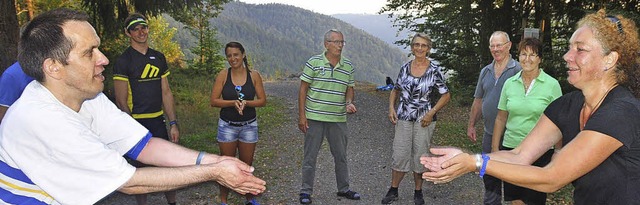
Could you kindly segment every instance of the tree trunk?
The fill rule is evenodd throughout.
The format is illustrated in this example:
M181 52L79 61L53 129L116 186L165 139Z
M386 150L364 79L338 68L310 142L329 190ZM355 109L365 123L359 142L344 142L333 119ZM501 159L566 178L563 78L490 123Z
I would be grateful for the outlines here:
M495 26L494 22L498 17L494 14L498 13L493 9L493 0L481 0L479 4L479 9L481 13L482 11L481 18L482 18L481 22L481 26L479 31L480 37L479 46L480 44L480 54L481 62L480 68L487 64L491 62L492 58L489 47L489 39L491 35L495 30ZM481 71L478 69L478 73Z
M15 0L2 0L0 3L0 46L0 67L0 71L4 72L4 70L16 61L17 57L17 50L19 35L19 29L17 17L15 4Z
M28 19L29 21L33 19L34 17L34 11L35 9L33 4L33 0L26 0Z

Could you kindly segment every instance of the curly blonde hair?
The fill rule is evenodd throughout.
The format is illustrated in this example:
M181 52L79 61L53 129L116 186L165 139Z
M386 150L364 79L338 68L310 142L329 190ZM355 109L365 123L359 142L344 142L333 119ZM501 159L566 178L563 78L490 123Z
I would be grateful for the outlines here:
M613 51L618 52L619 56L614 69L614 73L617 82L631 90L636 97L640 97L640 72L639 68L640 62L639 56L640 46L637 29L635 22L620 15L613 16L607 15L606 10L602 9L595 13L589 14L582 18L577 24L577 28L585 26L589 27L592 31L597 41L602 45L605 56Z

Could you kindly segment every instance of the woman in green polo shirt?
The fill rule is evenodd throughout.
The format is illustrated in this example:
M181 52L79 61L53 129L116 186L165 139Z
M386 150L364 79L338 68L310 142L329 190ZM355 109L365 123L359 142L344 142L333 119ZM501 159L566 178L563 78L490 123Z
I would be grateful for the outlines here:
M501 93L498 108L498 113L495 121L492 144L492 152L500 150L510 150L518 146L536 124L542 113L551 102L562 95L561 89L557 80L547 74L539 67L541 60L541 42L535 38L526 38L521 41L519 45L519 61L523 70L506 80ZM510 201L513 205L522 204L545 204L546 200L546 193L533 190L517 186L504 182L504 201ZM550 162L553 152L553 148L551 148L533 164L542 167ZM500 142L504 132L504 138L501 145Z

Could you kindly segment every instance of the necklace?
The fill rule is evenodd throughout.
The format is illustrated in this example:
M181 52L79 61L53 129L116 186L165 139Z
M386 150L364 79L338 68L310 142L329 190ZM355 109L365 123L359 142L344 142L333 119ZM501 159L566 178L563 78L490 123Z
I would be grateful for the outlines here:
M582 106L580 117L581 115L580 122L580 130L583 130L586 123L591 116L599 107L610 91L617 86L617 83L612 86L612 87L608 89L595 106L588 115L584 115L586 114L585 110L586 104L586 99L585 97L585 101L583 104L583 108Z
M522 81L524 86L525 96L528 95L531 90L530 89L533 85L535 82L535 80L539 74L539 73L535 75L535 77L532 76L530 79L528 79L523 75L524 73L524 71L522 75L521 73L521 77L520 77Z

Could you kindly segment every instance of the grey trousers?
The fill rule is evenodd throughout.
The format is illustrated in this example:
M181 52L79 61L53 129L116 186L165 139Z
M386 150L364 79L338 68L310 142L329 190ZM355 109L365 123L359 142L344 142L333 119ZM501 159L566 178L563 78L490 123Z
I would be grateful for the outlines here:
M499 179L489 175L484 175L483 179L485 191L484 196L484 205L498 205L502 204L502 181ZM492 134L487 134L489 133L484 132L482 146L482 153L491 153Z
M338 191L345 192L349 190L349 174L346 157L347 155L347 136L348 130L346 122L323 122L311 120L308 120L309 127L305 135L304 154L302 165L302 185L300 193L312 194L315 176L317 156L321 147L323 139L326 137L330 148L331 154L333 155L335 166L335 172Z

